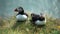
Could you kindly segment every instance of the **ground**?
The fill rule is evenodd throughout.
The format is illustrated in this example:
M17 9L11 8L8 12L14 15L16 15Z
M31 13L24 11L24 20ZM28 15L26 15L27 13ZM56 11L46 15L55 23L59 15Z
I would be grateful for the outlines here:
M51 17L49 19L47 16L47 21L45 26L44 27L40 27L34 26L33 25L30 21L29 18L30 20L30 16L27 21L23 22L16 22L15 16L11 16L11 18L5 19L0 18L0 34L60 34L60 19L55 19Z

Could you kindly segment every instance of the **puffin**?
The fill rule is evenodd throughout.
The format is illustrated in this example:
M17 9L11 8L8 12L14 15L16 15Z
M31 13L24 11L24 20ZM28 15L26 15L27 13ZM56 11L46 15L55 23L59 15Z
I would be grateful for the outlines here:
M17 8L13 11L18 12L16 16L16 20L19 21L26 21L28 18L28 14L23 11L25 10L21 7L19 7Z
M31 22L34 24L39 26L40 25L45 25L46 23L46 19L41 13L40 15L33 13L31 13L31 20L32 18Z

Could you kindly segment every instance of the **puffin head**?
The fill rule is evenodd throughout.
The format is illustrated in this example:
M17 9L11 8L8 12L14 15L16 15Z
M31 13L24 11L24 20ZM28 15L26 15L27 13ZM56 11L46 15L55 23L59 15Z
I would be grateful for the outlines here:
M24 9L21 7L19 7L14 10L15 12L24 13Z
M32 17L36 14L32 13L31 16Z
M34 13L31 13L31 17L37 17L38 15Z

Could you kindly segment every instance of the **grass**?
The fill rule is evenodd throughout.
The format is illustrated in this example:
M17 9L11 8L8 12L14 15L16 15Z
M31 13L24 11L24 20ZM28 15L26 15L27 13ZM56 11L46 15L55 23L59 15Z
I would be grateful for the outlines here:
M29 20L31 18L28 18L28 20L24 22L16 22L15 16L10 17L12 18L4 19L0 18L0 34L60 34L60 19L55 19L51 17L48 18L47 16L47 22L45 26L40 28L36 26L33 26Z

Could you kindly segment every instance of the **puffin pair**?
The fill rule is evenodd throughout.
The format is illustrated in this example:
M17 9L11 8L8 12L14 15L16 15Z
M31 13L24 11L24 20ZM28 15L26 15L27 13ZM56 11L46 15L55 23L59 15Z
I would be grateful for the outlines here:
M34 22L32 23L38 25L42 25L46 24L46 19L42 14L38 15L33 13L31 13L31 16L32 20L30 21ZM26 13L24 13L24 9L21 7L19 7L14 10L15 11L19 13L16 15L16 19L19 21L24 21L28 19L28 14Z

